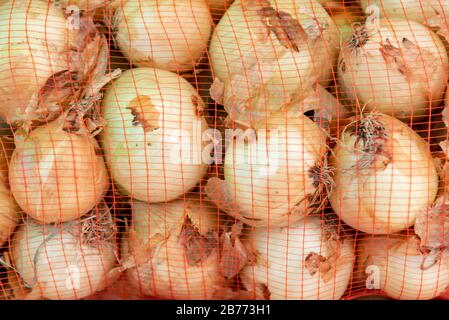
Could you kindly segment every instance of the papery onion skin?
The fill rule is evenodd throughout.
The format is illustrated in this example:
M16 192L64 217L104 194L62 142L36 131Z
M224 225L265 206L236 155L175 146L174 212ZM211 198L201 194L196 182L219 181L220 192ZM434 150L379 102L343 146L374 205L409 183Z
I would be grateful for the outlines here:
M421 117L427 114L429 107L438 105L443 97L449 73L448 72L449 65L447 53L442 40L428 28L416 22L411 21L383 19L379 21L380 28L373 26L359 28L358 33L354 33L350 42L346 43L340 55L338 74L343 92L351 99L357 99L367 112L373 110L391 115L408 121L412 117Z
M343 221L352 227L367 233L380 234L389 234L403 230L413 225L416 217L423 209L431 205L435 198L438 190L438 173L427 143L403 122L387 115L378 113L362 116L366 124L368 120L376 125L384 128L385 141L373 146L381 148L379 153L364 151L360 119L351 118L352 124L345 128L333 151L329 164L334 167L336 173L334 177L335 185L330 196L330 201L333 209ZM376 143L383 139L374 137Z
M332 240L339 254L330 259L337 258L331 264L332 268L324 274L318 269L313 275L307 265L307 259L312 253L327 259L332 255L327 244L327 236L322 226L322 221L317 217L308 217L302 221L296 223L287 228L256 229L249 237L247 247L255 253L255 263L246 267L241 273L241 277L248 291L253 294L252 298L278 300L337 300L342 297L349 283L352 273L353 263L355 258L354 253L353 242L351 238L342 238L338 240Z
M24 282L38 291L42 298L56 300L81 299L103 289L106 283L116 279L108 279L107 274L114 266L117 260L114 245L110 243L102 243L96 247L82 243L79 236L76 236L76 232L81 232L80 226L73 225L69 227L65 225L42 225L29 220L27 223L21 226L14 235L11 245L12 249L11 253L14 266ZM35 288L39 284L41 289ZM69 232L70 228L74 233Z
M318 188L312 170L320 166L326 151L326 137L324 132L311 120L303 115L286 118L284 114L277 114L254 128L256 135L266 131L266 138L262 140L241 142L232 139L225 153L224 174L225 180L229 193L234 197L238 210L227 212L251 226L271 226L275 227L284 226L301 219L309 213L311 203L310 198L316 193ZM278 137L275 141L271 139L276 133ZM255 152L262 152L255 158Z
M135 65L141 67L155 67L171 71L182 72L192 70L202 56L206 49L211 30L212 22L211 14L205 0L163 0L159 1L145 0L129 1L117 7L113 20L116 30L115 39L123 54Z
M365 275L365 281L367 276L366 272L372 273L370 277L372 281L371 286L379 285L374 289L379 289L388 296L395 299L408 300L421 300L432 299L443 293L449 285L449 255L447 250L442 251L439 260L434 265L430 266L424 270L421 269L424 259L419 247L419 238L413 235L392 235L387 238L376 236L372 237L366 236L360 240L357 251L361 253L358 261L357 273L361 275Z
M132 201L133 218L132 235L124 239L122 249L125 261L129 259L136 263L136 267L126 270L127 280L142 294L159 298L174 299L210 299L215 298L221 293L216 291L223 285L223 279L220 275L218 246L217 237L214 241L213 235L218 236L218 210L209 204L191 201L178 200L165 204L149 204L137 201ZM195 234L183 233L183 228L187 218L196 230ZM191 241L198 242L191 248L196 251L189 253L182 243L190 237ZM204 256L193 263L189 262L192 254ZM210 239L200 244L199 237L205 237Z
M138 68L126 72L106 91L103 101L103 114L106 124L101 134L102 147L115 182L123 193L139 200L150 202L160 202L173 200L191 189L198 183L209 166L200 158L204 146L193 140L196 132L200 135L208 128L205 118L200 114L204 104L196 91L186 80L175 74L164 70L148 68ZM179 129L184 137L190 136L190 140L184 144L179 144ZM179 153L171 151L178 149L184 153L184 159L179 159ZM194 126L198 125L198 133Z
M211 88L211 97L218 103L223 105L234 121L240 121L246 124L265 118L267 113L279 110L293 101L300 98L319 80L329 80L332 66L337 55L338 41L338 34L335 24L322 6L313 0L273 0L267 1L239 0L233 2L216 27L212 36L209 53L215 83ZM269 19L276 20L281 16L284 22L270 22ZM262 16L265 11L268 17ZM316 30L322 27L321 33Z
M64 130L65 114L56 120L45 125L38 127L26 136L23 141L16 140L16 148L12 156L9 171L9 179L11 190L19 206L29 215L38 221L46 223L61 222L77 219L91 210L102 198L109 187L110 183L105 163L96 140L88 134L69 133Z

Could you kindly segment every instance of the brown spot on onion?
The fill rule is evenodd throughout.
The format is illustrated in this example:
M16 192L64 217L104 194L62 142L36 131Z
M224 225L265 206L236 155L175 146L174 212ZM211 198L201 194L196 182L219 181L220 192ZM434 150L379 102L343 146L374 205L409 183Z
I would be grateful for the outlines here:
M139 126L139 125L143 127L144 132L150 132L159 129L159 118L160 114L151 102L150 98L147 96L137 96L128 104L127 109L131 110L131 112L134 117L131 123L135 126Z

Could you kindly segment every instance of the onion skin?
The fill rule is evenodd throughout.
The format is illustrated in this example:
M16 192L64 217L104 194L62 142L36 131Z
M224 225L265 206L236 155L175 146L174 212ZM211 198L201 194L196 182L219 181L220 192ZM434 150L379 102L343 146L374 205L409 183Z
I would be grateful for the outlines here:
M328 79L337 54L338 42L338 34L335 24L325 10L314 0L273 0L267 1L239 0L233 2L214 30L211 40L209 52L214 79L214 83L210 89L212 98L219 104L223 104L231 119L250 125L254 122L265 119L267 113L279 110L301 97L318 81ZM319 34L313 30L320 26L325 29ZM276 21L282 15L283 22ZM263 16L261 12L267 12L267 17Z
M123 54L135 65L141 67L155 67L176 72L191 71L202 56L206 49L212 26L212 17L205 0L161 0L157 1L147 0L127 1L123 6L117 6L114 18L116 31L115 39Z
M449 255L447 249L441 252L440 260L430 267L425 270L420 269L424 259L419 247L419 238L413 235L392 235L387 239L379 237L381 236L369 237L367 236L359 241L358 250L360 253L357 273L364 274L367 267L371 265L375 272L372 279L378 279L379 289L391 298L405 300L421 300L432 299L443 293L449 285Z
M317 191L317 186L310 170L320 165L326 152L326 135L313 121L302 115L286 119L285 114L277 114L255 127L256 133L260 130L267 132L266 137L273 135L277 132L279 138L273 142L267 137L264 141L240 142L231 141L226 151L224 167L225 182L228 191L235 200L237 210L228 211L229 214L250 225L259 227L264 226L281 227L286 226L301 219L311 211L309 197L314 195ZM266 146L269 163L260 163L254 162L252 157L247 157L247 152L255 152L260 146Z
M257 229L250 235L247 247L255 253L255 264L247 266L241 273L242 280L249 292L253 294L252 298L278 300L320 300L341 299L350 281L355 256L352 239L328 240L319 217L308 217L302 221L298 222L287 228ZM307 263L308 254L316 254L327 259L336 259L331 262L331 269L325 272L318 270L312 275ZM330 247L339 252L336 256L331 252ZM329 247L327 241L333 241Z
M195 124L201 124L200 134L208 129L205 118L200 114L204 104L195 89L183 78L173 73L159 69L143 68L138 68L131 71L125 71L121 77L106 91L103 101L103 114L106 124L100 136L107 163L111 170L112 175L121 192L141 201L154 202L169 201L175 199L191 189L200 181L209 166L201 158L202 145L196 146L196 141L192 142L195 134ZM179 138L175 130L182 130L185 137L188 133L191 139L189 145L169 140L174 137ZM186 161L177 164L179 152L173 156L172 151L179 149L186 154ZM187 154L188 147L193 155L197 146L199 154L199 162Z
M429 105L437 106L443 97L446 84L449 75L448 71L449 65L447 53L442 40L428 28L418 23L412 21L392 20L380 20L380 28L361 27L365 35L354 34L352 43L346 43L345 47L341 52L338 73L342 89L349 98L354 100L358 99L367 112L373 110L391 115L408 121L412 117L421 117L428 114Z
M330 196L331 206L344 222L352 227L364 232L376 234L389 234L403 230L413 225L418 214L433 203L438 190L438 173L427 143L405 124L399 120L383 114L376 113L371 115L364 115L365 119L376 120L385 130L386 140L381 146L383 151L379 153L371 152L363 153L363 143L361 139L357 142L357 138L352 130L358 130L354 124L357 118L352 118L353 124L345 128L334 150L333 155L330 160L330 165L335 167L335 185ZM367 165L363 164L370 159Z
M36 298L40 297L55 300L81 299L105 288L105 280L112 281L105 275L112 269L116 262L116 256L113 244L102 244L96 247L81 243L79 237L67 231L61 230L62 226L42 225L33 222L29 222L21 226L14 235L12 242L12 250L11 254L14 266L22 278L28 285L32 286ZM67 287L71 282L69 270L76 267L79 271L79 289ZM69 227L66 224L65 228L80 228L75 226Z
M213 240L214 235L218 237L218 210L203 203L189 201L178 200L165 204L149 204L137 201L132 201L133 223L130 236L124 239L122 250L125 261L131 261L135 267L128 269L126 273L128 280L141 294L160 298L185 300L190 299L210 299L215 298L221 293L216 291L223 285L223 279L220 275L218 244L217 239ZM192 258L183 243L190 233L182 234L187 218L191 220L191 225L197 230L195 234L190 235L192 241L197 243L192 245L191 254L203 254L202 258L198 259L193 264L188 260ZM200 244L199 237L210 239Z
M95 139L88 134L82 134L70 133L63 130L65 122L65 114L46 125L40 126L27 135L22 142L16 138L16 148L12 156L9 171L9 179L11 190L18 204L29 215L42 223L62 222L77 219L91 210L102 198L109 187L109 178L104 160L99 151L99 146Z

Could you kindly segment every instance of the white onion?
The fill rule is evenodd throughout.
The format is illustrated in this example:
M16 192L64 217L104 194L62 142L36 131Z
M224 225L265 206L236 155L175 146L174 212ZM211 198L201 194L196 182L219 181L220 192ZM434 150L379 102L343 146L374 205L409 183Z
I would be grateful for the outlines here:
M415 21L421 23L426 22L437 15L443 15L449 8L449 1L445 0L368 0L360 0L361 5L364 10L369 6L376 8L377 6L380 16L389 19L398 19Z
M28 214L36 220L46 223L74 220L87 213L100 201L109 187L109 180L106 166L97 142L81 123L71 128L72 112L66 112L54 121L36 128L27 135L16 133L16 148L12 156L9 171L9 180L12 192L19 206Z
M385 234L401 231L413 225L417 214L433 203L438 189L438 173L427 143L403 122L383 114L374 113L364 115L360 118L352 118L351 123L343 131L335 148L330 162L335 168L336 173L334 177L335 185L330 196L331 205L337 214L350 226L368 233Z
M102 145L114 179L123 193L142 201L155 202L170 201L180 196L194 187L200 180L209 165L203 161L201 154L203 150L201 135L209 127L201 113L204 104L196 91L185 79L171 72L148 68L139 68L125 72L106 92L103 102L103 113L106 124L101 136Z
M14 230L19 220L19 209L9 189L8 176L8 168L10 157L14 147L12 143L3 138L0 138L0 246L4 244L8 239L10 235Z
M218 248L218 210L204 202L202 203L190 200L176 200L176 201L164 204L149 204L137 201L132 201L133 223L129 236L124 239L123 250L127 277L130 283L142 294L171 299L210 299L218 296L224 280L220 272L220 258Z
M373 110L390 114L396 117L402 118L419 117L427 114L430 106L436 106L443 97L448 77L448 57L443 42L428 28L416 22L399 20L380 20L379 24L368 22L356 30L350 40L345 46L340 55L338 74L344 92L350 99L358 99L360 104L366 105L365 110L369 111Z
M362 274L371 273L368 280L372 289L379 289L387 295L392 298L404 300L431 299L443 293L449 285L449 255L446 249L435 256L431 255L425 256L420 246L420 239L414 235L391 235L387 238L378 236L361 238L357 251L360 252L359 260L358 272Z
M172 71L182 72L191 70L199 61L206 49L211 30L212 19L208 6L204 0L140 0L138 1L129 1L117 7L113 21L116 32L115 39L123 54L134 64L140 67L155 67Z
M312 120L303 115L288 117L283 113L273 114L267 121L263 121L248 131L248 139L244 139L243 133L230 141L226 151L224 165L224 182L215 177L210 179L206 188L208 196L221 208L238 219L252 226L286 226L302 218L309 213L318 202L328 177L323 161L326 151L326 135Z
M94 73L100 73L98 69L107 66L107 45L105 37L98 32L90 17L84 15L75 20L71 18L66 18L63 9L46 1L25 0L3 1L0 7L0 62L0 116L6 119L8 123L17 124L28 123L35 120L44 121L53 119L60 115L66 103L80 97L85 87L95 80Z
M32 288L25 298L30 299L42 298L51 299L81 299L103 289L109 283L115 280L120 273L112 271L117 260L114 245L114 228L110 213L105 205L100 205L98 209L98 214L93 213L80 221L68 222L61 225L42 225L30 220L20 227L13 237L11 256L14 267L20 275L26 286Z
M338 43L338 34L335 24L322 6L313 0L266 0L262 1L250 0L238 0L233 3L221 19L214 31L211 41L209 52L214 78L214 82L210 90L212 98L218 103L223 104L232 119L247 124L265 118L267 112L275 111L302 97L319 80L328 79L337 53Z
M340 299L344 293L350 281L355 256L352 239L339 237L336 230L323 224L319 217L307 217L304 221L297 222L288 228L279 228L257 229L249 237L248 247L254 251L255 257L254 265L249 265L242 271L241 276L243 283L248 291L253 294L253 298L261 299L282 300L288 299L303 300L319 300Z

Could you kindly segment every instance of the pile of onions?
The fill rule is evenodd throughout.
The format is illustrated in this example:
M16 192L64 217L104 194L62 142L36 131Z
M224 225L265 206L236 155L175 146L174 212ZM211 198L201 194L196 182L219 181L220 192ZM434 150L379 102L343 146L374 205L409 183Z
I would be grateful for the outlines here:
M246 140L243 133L229 140L226 151L224 165L224 181L217 178L209 179L206 189L208 196L222 209L231 215L251 226L266 226L277 227L286 226L302 218L311 212L314 206L322 201L321 197L324 188L330 185L331 181L325 165L326 143L326 134L317 124L302 114L298 114L292 117L285 113L272 114L270 118L255 125L253 129L246 130Z
M140 0L138 1L128 1L117 7L113 20L113 26L116 30L115 39L123 54L134 64L140 67L155 67L171 71L182 72L192 70L202 57L206 49L208 40L211 32L212 22L211 14L205 0Z
M12 143L3 138L0 138L0 246L6 242L18 223L19 219L19 209L9 189L8 174L8 167L13 147Z
M126 273L129 281L141 294L171 299L207 299L216 298L221 292L224 279L220 272L220 256L218 248L219 215L218 210L209 204L192 200L178 200L163 204L150 204L132 200L133 223L129 236L125 237L122 249L124 258L123 266L127 269Z
M45 298L54 300L59 299L81 299L105 288L108 283L115 281L120 273L114 267L117 261L114 243L115 232L114 225L109 209L105 204L100 204L97 209L80 221L68 222L58 225L43 225L29 219L15 232L11 245L12 249L9 255L14 269L20 275L24 285L31 290L24 298L29 299Z
M32 131L28 134L24 134L18 131L15 136L16 148L12 156L9 171L9 181L12 193L20 207L33 218L43 223L62 222L77 219L91 210L102 198L109 187L109 180L106 166L97 142L82 121L76 110L70 109L57 119Z
M304 300L319 300L340 299L348 286L352 272L354 257L354 244L351 238L339 237L338 230L334 226L323 224L319 217L309 217L286 228L280 228L256 229L250 236L247 246L254 254L254 262L243 269L240 276L247 291L257 299L283 300L287 299Z
M197 184L207 169L209 163L202 160L202 152L206 142L202 143L202 133L208 129L206 121L202 114L203 104L195 89L183 78L171 72L152 68L137 68L124 73L106 92L103 101L103 114L106 124L101 136L102 146L114 180L123 193L141 201L154 202L170 201L184 194Z
M330 164L335 167L334 187L330 196L331 205L337 214L349 225L364 232L376 234L388 234L403 230L413 225L417 214L434 202L438 189L438 173L427 143L404 123L392 117L378 113L370 113L357 118L352 118L350 124L344 129L331 157Z
M442 40L428 28L416 22L399 20L378 20L367 19L366 23L355 30L351 38L345 45L341 52L338 70L338 76L341 81L343 91L352 99L358 99L361 105L366 105L365 111L373 110L390 114L399 118L419 117L427 114L430 105L435 106L439 103L443 96L449 74L449 66L448 57Z
M334 22L321 5L314 1L304 0L237 0L230 7L221 19L214 31L209 48L210 59L214 77L214 82L210 90L212 98L218 103L223 105L233 121L251 124L265 118L268 112L279 110L299 98L314 84L319 80L328 79L337 53L338 45L338 33Z
M74 25L67 22L74 17L66 17L65 12L61 7L46 1L22 0L6 0L0 6L0 36L0 116L6 119L7 123L17 124L28 123L32 121L44 121L54 119L59 116L67 103L81 97L85 86L96 80L94 75L101 74L99 69L107 66L107 45L105 37L98 32L91 18L86 15L82 15L72 21Z
M370 274L367 279L372 287L370 288L379 289L385 294L392 298L405 300L430 299L437 297L445 291L449 285L449 252L446 250L441 250L431 251L427 248L423 248L419 237L413 234L405 235L391 235L386 238L378 236L366 237L360 240L358 250L360 253L357 273L364 274Z

